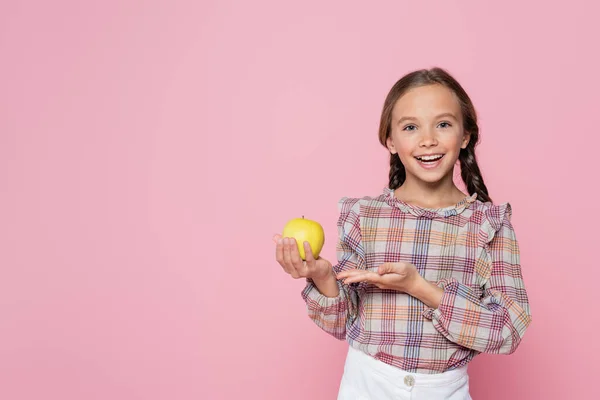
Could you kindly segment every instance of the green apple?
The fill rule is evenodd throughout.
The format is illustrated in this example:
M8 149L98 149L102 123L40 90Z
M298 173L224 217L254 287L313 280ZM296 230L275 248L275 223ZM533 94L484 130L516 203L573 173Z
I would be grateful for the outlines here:
M297 243L300 256L303 260L306 260L303 242L307 240L310 245L314 258L318 258L324 244L324 231L322 227L318 222L303 218L296 218L291 220L285 225L282 236L285 237L295 238Z

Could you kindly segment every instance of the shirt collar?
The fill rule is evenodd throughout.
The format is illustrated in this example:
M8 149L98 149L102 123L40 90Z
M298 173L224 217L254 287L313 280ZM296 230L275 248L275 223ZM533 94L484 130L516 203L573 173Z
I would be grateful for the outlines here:
M398 199L394 195L394 190L388 187L384 187L384 196L386 201L390 206L397 207L406 213L409 213L417 217L434 218L439 216L443 217L447 217L460 214L472 204L476 201L477 193L466 197L456 204L448 207L438 208L437 209L425 208L410 204Z

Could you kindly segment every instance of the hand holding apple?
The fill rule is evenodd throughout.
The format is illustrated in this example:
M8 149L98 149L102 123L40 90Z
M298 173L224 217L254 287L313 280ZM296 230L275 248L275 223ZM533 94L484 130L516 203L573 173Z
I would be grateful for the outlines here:
M322 227L318 222L302 218L294 218L288 222L283 229L283 235L275 235L274 239L277 243L276 248L276 259L283 269L295 279L302 278L309 278L319 280L327 279L333 276L331 262L319 257L321 251L324 243L324 232Z
M301 259L306 261L305 250L303 245L306 240L309 243L312 250L313 259L318 259L324 244L324 231L322 227L318 222L303 218L296 218L289 221L284 227L282 236L284 237L295 238Z
M283 269L295 279L302 278L308 278L316 280L323 280L333 276L332 264L327 260L322 258L314 259L309 243L305 240L304 247L306 257L305 261L301 259L296 240L294 238L282 237L277 234L274 238L277 244L276 247L276 259Z

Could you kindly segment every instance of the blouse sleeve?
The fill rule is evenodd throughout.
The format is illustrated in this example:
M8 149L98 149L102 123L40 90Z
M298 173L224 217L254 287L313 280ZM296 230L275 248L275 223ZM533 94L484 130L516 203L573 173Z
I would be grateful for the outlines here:
M453 278L440 280L438 284L444 291L438 309L428 308L423 315L432 321L436 329L448 339L462 346L482 352L508 354L513 353L518 347L531 320L529 303L521 272L519 247L511 221L512 211L509 203L492 207L486 212L480 235L490 255L489 277L483 287L483 296L477 296L472 289Z
M306 285L302 292L302 297L306 303L309 317L323 330L340 340L344 340L346 336L346 326L353 322L357 315L358 295L355 288L337 281L339 292L338 296L333 298L327 297L321 293L311 279L307 279ZM337 262L333 269L336 274L344 270L359 268L364 268L364 253L361 242L359 207L358 199L352 199L344 197L338 203L340 214L337 224L338 232L338 241L336 246Z

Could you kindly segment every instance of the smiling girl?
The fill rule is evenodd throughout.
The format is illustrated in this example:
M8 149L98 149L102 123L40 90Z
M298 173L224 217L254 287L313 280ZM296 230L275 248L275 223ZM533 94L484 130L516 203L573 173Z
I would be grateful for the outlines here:
M291 277L307 279L302 293L311 319L324 331L350 344L337 399L470 399L467 366L479 353L511 354L516 350L531 320L528 298L522 277L518 244L511 221L512 211L509 203L493 205L474 155L480 135L475 109L468 95L457 81L443 69L413 71L399 80L391 89L385 101L380 122L379 141L390 153L389 185L376 197L342 198L339 203L337 262L335 266L323 258L313 259L308 242L304 243L306 262L300 258L295 239L276 237L276 260ZM458 164L468 193L463 193L453 182L454 167Z

